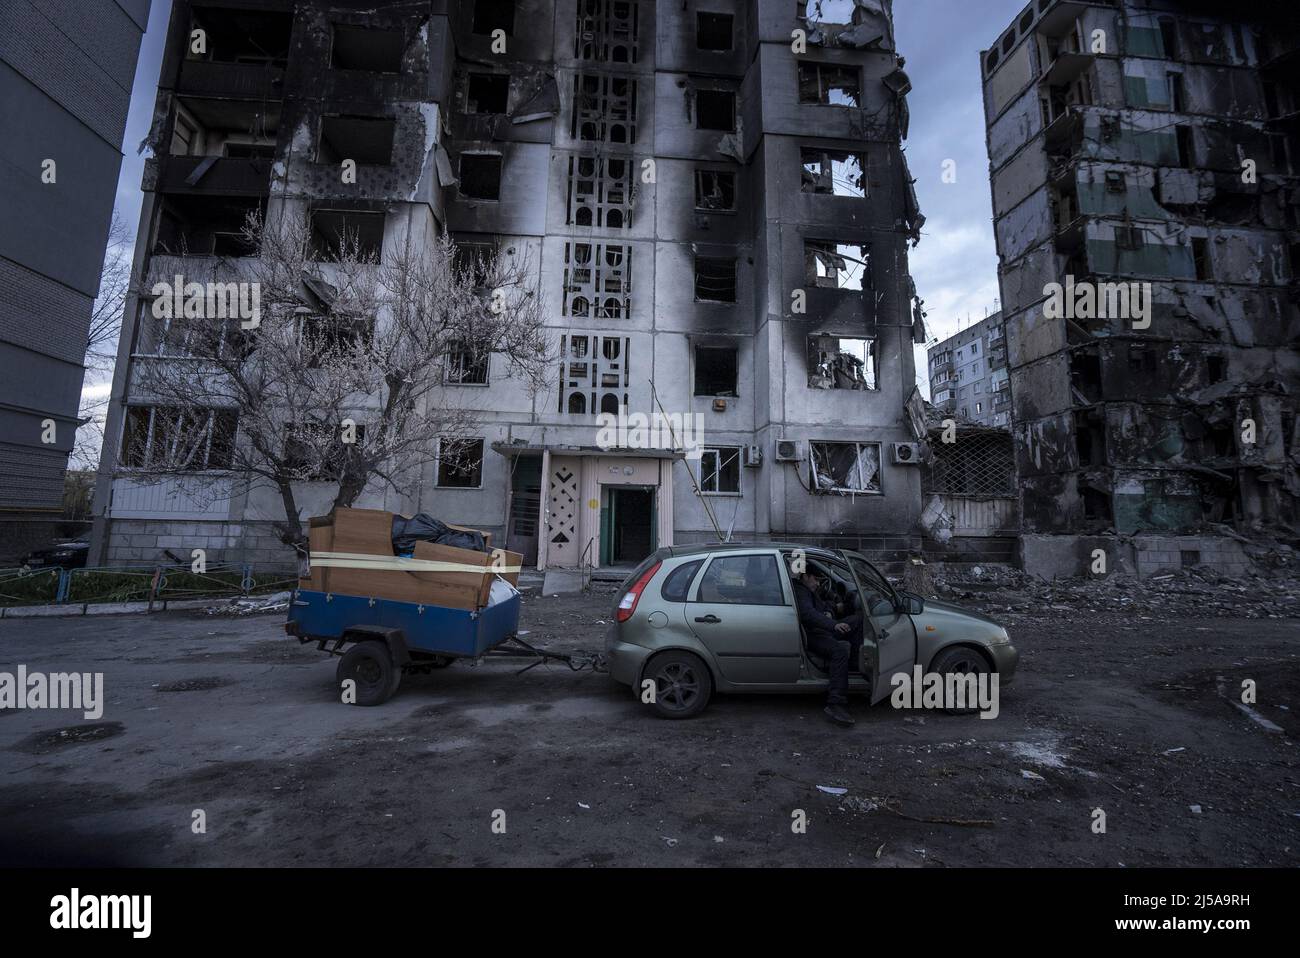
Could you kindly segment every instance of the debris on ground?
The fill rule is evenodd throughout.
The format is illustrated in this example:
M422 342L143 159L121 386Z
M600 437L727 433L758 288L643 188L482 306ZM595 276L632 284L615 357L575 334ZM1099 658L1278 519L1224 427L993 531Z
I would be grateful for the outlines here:
M1054 579L1050 581L1012 567L989 564L969 568L953 567L935 574L935 598L955 601L985 613L1031 613L1035 618L1070 619L1082 612L1119 612L1167 617L1186 616L1248 618L1286 618L1300 616L1300 566L1280 566L1239 577L1228 576L1202 565L1141 579L1119 574Z
M287 611L292 596L291 592L285 591L261 596L242 596L236 597L222 604L207 607L205 611L209 615L251 615Z

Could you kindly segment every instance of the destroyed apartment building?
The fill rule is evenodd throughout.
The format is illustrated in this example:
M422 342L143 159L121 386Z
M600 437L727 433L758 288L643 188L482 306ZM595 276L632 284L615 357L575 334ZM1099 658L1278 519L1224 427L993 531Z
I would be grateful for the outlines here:
M464 0L460 2L180 1L174 5L159 87L137 257L140 278L123 333L96 500L95 561L144 564L205 547L210 560L281 563L291 558L274 534L276 492L229 471L224 442L205 445L191 475L148 481L135 468L175 422L134 390L134 364L172 360L175 340L151 314L149 292L159 279L237 277L255 251L244 247L240 227L249 210L301 210L325 240L346 230L381 257L409 231L448 232L466 254L524 251L537 266L557 360L550 385L535 395L496 357L447 355L447 396L479 418L470 469L435 461L401 494L366 491L355 505L409 514L419 511L485 531L537 568L596 568L634 564L659 546L718 538L786 537L858 547L889 560L918 547L921 497L913 344L925 340L906 256L923 223L902 149L910 84L895 48L890 0ZM677 448L610 448L599 443L599 414L652 415L662 409L703 425L698 459ZM305 516L327 511L331 495L302 484ZM238 424L216 409L202 427L239 441ZM356 161L356 183L340 183L339 162ZM196 53L189 41L195 29L205 30L206 50Z
M1048 575L1088 573L1100 548L1115 568L1140 574L1202 563L1230 572L1244 571L1250 538L1295 538L1298 498L1296 397L1300 356L1295 349L1300 320L1300 44L1293 14L1256 14L1243 4L1239 18L1225 16L1221 3L1034 0L981 56L995 228L1009 364L1025 569Z

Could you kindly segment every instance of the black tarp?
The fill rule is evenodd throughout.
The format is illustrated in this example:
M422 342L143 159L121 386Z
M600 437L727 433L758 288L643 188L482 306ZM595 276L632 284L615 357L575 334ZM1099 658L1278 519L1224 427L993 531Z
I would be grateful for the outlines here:
M488 552L483 536L478 531L465 531L453 529L428 514L421 513L409 518L394 514L392 526L392 543L395 555L410 555L418 541L424 541L482 552Z

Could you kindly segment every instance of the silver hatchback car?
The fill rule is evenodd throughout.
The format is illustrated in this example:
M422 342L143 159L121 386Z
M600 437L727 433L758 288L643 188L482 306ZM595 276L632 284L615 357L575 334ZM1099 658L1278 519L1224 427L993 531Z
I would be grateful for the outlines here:
M788 566L795 555L823 580L827 598L866 612L861 660L850 675L850 690L869 695L873 704L891 695L891 677L900 672L910 674L918 663L929 674L998 672L1000 687L1012 681L1019 657L1005 629L991 618L895 589L873 564L857 552L774 543L664 547L642 562L625 581L605 640L609 672L615 681L632 687L638 698L664 718L689 718L704 710L714 692L824 692L830 685L824 662L809 654L797 614Z

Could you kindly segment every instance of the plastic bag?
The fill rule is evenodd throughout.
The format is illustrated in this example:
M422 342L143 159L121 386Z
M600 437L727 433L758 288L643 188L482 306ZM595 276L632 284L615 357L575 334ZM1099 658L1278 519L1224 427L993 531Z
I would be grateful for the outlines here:
M425 513L421 513L409 518L394 514L391 535L394 554L400 556L411 554L417 542L424 541L481 552L488 552L482 534L476 531L453 530L444 523Z

